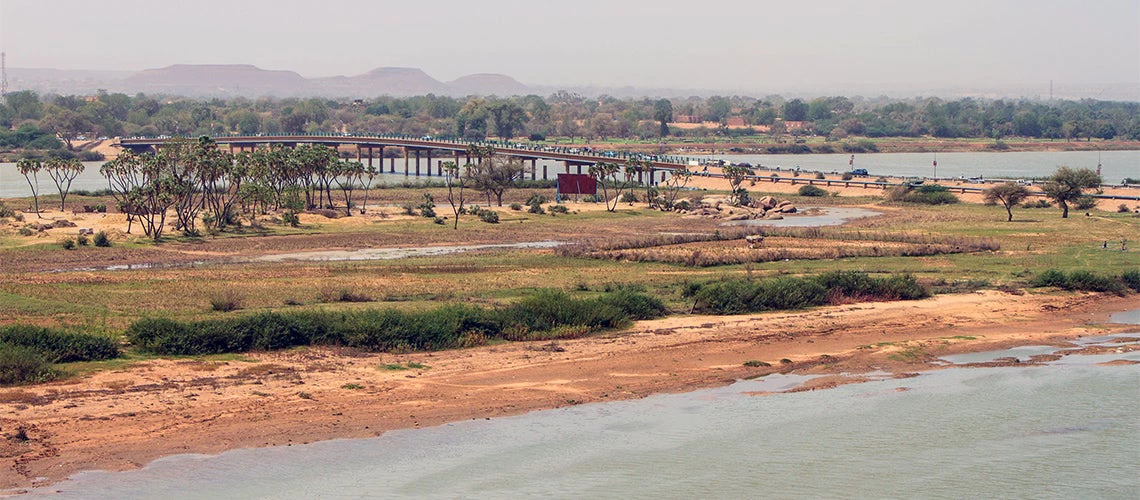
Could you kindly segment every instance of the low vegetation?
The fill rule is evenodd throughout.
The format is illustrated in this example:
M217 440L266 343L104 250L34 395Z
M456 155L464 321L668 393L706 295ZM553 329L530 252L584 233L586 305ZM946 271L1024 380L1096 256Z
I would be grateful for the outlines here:
M1033 277L1030 283L1035 287L1055 287L1067 290L1101 292L1114 293L1120 295L1126 295L1129 289L1140 292L1140 270L1130 270L1118 276L1099 274L1084 270L1075 270L1067 273L1056 269L1049 269Z
M281 349L301 345L337 345L354 347L376 352L403 352L445 349L481 345L492 339L525 340L577 337L602 330L621 327L631 320L658 317L665 313L664 305L658 300L636 290L622 289L593 298L574 298L560 291L541 291L513 305L496 309L459 305L448 305L421 312L409 312L393 309L377 309L347 312L314 311L281 313L267 312L234 318L184 322L162 318L148 318L137 321L127 329L127 338L141 349L159 354L194 355Z
M107 337L69 332L28 325L8 325L0 328L0 386L14 384L43 382L55 379L60 373L53 364L83 361L96 361L110 359L120 356L120 352L116 343Z
M847 271L835 271L812 277L782 277L759 280L738 279L688 285L684 294L693 299L693 311L714 314L739 314L775 310L791 310L814 306L862 301L887 300L913 300L929 297L931 292L910 275L897 275L879 278L862 273Z

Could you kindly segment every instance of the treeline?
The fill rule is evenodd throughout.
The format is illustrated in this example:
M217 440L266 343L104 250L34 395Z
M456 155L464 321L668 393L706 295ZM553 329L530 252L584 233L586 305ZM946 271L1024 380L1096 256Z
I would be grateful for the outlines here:
M1009 136L1076 140L1096 138L1140 140L1140 103L1090 100L1056 101L917 98L910 99L823 97L807 100L771 96L760 99L738 96L693 97L682 99L621 99L610 97L588 98L565 92L539 96L457 98L431 95L404 98L342 99L313 98L303 99L198 99L101 93L91 96L39 95L30 91L8 93L0 107L0 148L72 149L76 141L100 137L147 135L193 136L229 134L334 133L428 135L480 140L490 136L541 139L548 137L649 139L666 135L801 135L886 137L999 138ZM674 122L713 123L711 127L684 128L667 125ZM58 137L61 144L42 139L44 131Z

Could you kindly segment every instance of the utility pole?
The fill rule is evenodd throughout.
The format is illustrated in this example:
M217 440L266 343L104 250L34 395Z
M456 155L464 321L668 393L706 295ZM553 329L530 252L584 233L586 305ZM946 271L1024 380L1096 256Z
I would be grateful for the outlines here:
M6 95L8 90L8 83L6 69L6 52L0 52L0 96Z

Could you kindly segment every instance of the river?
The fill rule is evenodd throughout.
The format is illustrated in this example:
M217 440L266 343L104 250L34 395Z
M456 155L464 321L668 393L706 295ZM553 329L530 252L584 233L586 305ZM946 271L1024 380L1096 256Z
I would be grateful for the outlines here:
M1099 160L1102 165L1102 174L1106 183L1119 184L1125 177L1140 178L1140 151L1077 151L1073 152L1022 152L938 153L937 177L1038 178L1049 176L1058 166L1095 169ZM872 175L933 177L933 153L878 153L855 155L854 168L865 168ZM851 154L808 154L804 155L717 155L713 158L791 169L798 167L807 171L838 172L848 171ZM26 180L17 171L13 163L0 164L0 197L15 197L30 196L31 192ZM72 189L94 191L108 188L107 181L98 172L103 162L84 162L85 170L74 182ZM395 168L398 173L379 175L374 183L378 185L429 180L442 180L439 176L427 177L428 162L424 159L421 177L404 177L403 159L397 159ZM561 163L546 161L538 163L538 178L542 178L542 167L547 166L550 178L565 170ZM38 183L40 192L49 195L56 191L51 179L45 174L41 174ZM392 166L387 159L382 167L387 171ZM447 160L434 158L432 164ZM415 174L414 161L409 170Z
M1095 356L1072 355L1045 366L1001 368L953 368L925 373L915 378L882 380L818 391L755 396L750 392L783 390L801 383L805 377L777 375L689 393L654 396L639 400L582 405L500 419L466 421L428 429L393 431L377 438L330 441L298 446L235 450L215 456L185 455L163 458L135 472L87 472L42 491L62 491L55 498L621 498L1136 498L1140 488L1140 420L1135 413L1140 404L1140 365L1100 366L1107 359L1140 360L1140 352Z

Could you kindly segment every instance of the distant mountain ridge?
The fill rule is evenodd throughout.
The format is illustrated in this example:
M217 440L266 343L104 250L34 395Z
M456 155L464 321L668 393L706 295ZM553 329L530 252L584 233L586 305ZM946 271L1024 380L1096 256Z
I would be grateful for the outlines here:
M539 91L505 75L484 73L465 76L448 83L441 82L418 68L396 67L379 67L361 75L314 78L306 78L295 72L286 70L268 70L245 64L200 65L190 64L177 64L161 68L149 69L133 73L84 71L11 69L13 89L60 93L92 93L98 89L131 94L139 92L197 97L292 97L313 96L369 98L383 95L406 96L431 94L457 96L480 95L523 95Z
M472 95L490 96L547 95L564 89L588 97L607 95L619 98L661 97L682 98L690 96L741 95L760 97L776 94L789 98L840 95L884 96L899 98L919 96L1046 99L1050 94L1047 86L995 84L968 86L937 86L913 87L885 84L818 84L794 89L729 87L717 89L655 88L627 86L551 85L526 85L507 75L486 73L467 75L445 83L432 77L419 68L381 67L360 75L316 78L306 78L295 72L286 70L268 70L244 64L201 65L180 64L136 72L121 71L8 68L9 90L31 90L44 94L89 95L101 90L112 92L178 95L190 97L291 97L372 98L384 95L400 97L431 94L461 97ZM1140 83L1086 83L1058 83L1054 97L1058 99L1084 99L1140 101Z

